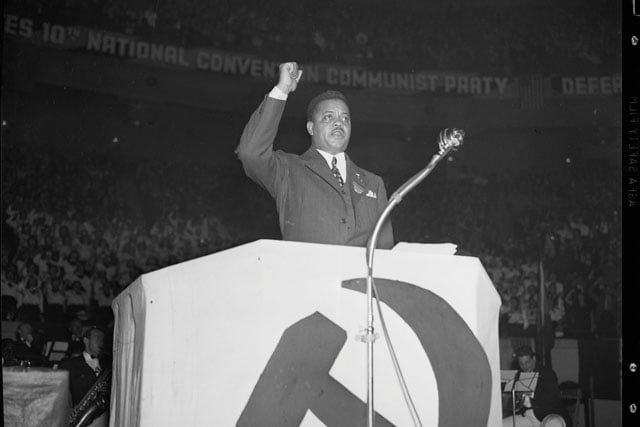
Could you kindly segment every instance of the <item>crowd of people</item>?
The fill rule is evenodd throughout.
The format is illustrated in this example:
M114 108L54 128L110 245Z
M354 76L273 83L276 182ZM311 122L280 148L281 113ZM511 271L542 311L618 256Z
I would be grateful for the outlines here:
M16 135L3 139L2 219L15 239L15 251L2 250L2 321L17 320L34 325L63 324L72 319L110 326L112 298L143 273L260 238L278 238L277 219L273 203L266 193L252 186L239 167L216 171L200 163L162 157L127 163L126 154L104 146L62 149L55 141L43 145ZM63 7L36 0L7 2L6 12L32 17L37 26L44 21L106 29L138 37L190 47L208 47L259 55L278 61L282 51L305 62L324 62L387 68L430 69L506 73L564 72L572 67L597 74L618 63L619 26L616 9L609 0L592 0L589 6L526 2L518 6L441 4L426 5L409 2L401 6L384 2L352 2L346 8L327 3L336 13L316 13L308 0L269 3L252 0L233 5L225 0L166 3L66 0ZM557 335L584 337L619 336L620 276L620 232L618 176L605 166L578 162L553 173L504 171L498 174L475 172L447 179L434 191L416 191L394 215L396 241L456 242L462 252L481 258L503 300L501 333L507 335L535 334L540 294L539 283L544 280L548 320ZM406 180L398 169L378 170L390 191ZM245 200L251 200L252 208L247 210Z
M61 161L45 150L35 154L26 146L15 146L3 151L4 159L14 159L6 164L12 170L3 182L3 199L6 203L6 221L17 238L17 251L12 257L8 250L2 253L2 280L3 320L64 322L84 310L84 317L110 307L113 296L144 272L216 251L234 243L225 227L199 203L203 195L196 196L188 191L189 185L180 186L180 178L173 181L171 194L164 194L163 179L151 164L140 166L135 180L142 183L140 191L147 195L149 203L159 208L151 214L156 220L144 215L148 208L131 216L126 208L128 191L119 191L131 181L121 179L111 160L98 157L92 158L76 153ZM194 216L181 211L181 206L197 212ZM190 203L183 203L182 198L190 198Z
M41 20L111 30L156 41L189 47L208 47L272 57L275 61L289 60L278 56L283 52L304 62L323 62L391 69L462 71L508 74L555 72L583 72L589 69L591 74L616 71L611 65L620 63L620 43L619 2L608 0L590 0L586 6L584 2L526 2L517 5L486 2L468 5L463 2L432 3L416 2L351 2L347 5L332 2L320 4L306 0L291 0L273 3L250 0L241 2L195 0L186 2L94 1L66 0L63 5L34 0L26 1L7 1L8 10Z
M453 242L459 244L459 253L480 257L503 301L501 323L501 334L515 336L535 336L541 281L545 282L545 302L548 313L547 324L552 325L556 336L585 337L618 337L620 332L621 280L621 238L620 197L618 193L619 174L614 166L599 162L590 162L583 164L569 164L556 171L539 171L521 174L509 172L484 176L478 173L469 173L448 181L444 192L433 191L433 187L406 201L407 207L399 213L396 229L405 236L416 229L412 238L418 241Z
M260 238L277 238L274 204L265 192L256 189L243 177L192 164L158 159L138 163L133 172L123 172L114 159L91 150L61 152L60 147L34 146L5 137L3 144L3 168L2 191L6 222L16 237L16 252L2 251L2 318L38 324L51 323L65 324L71 317L108 326L112 320L110 305L114 296L144 273ZM557 335L584 337L619 337L620 277L620 226L617 176L608 166L597 163L582 165L575 164L554 172L504 173L482 176L481 171L447 179L443 184L411 195L393 217L396 241L457 242L460 253L480 257L503 300L501 327L502 335L535 335L540 279L544 278L549 319ZM398 170L383 173L390 191L404 179ZM250 197L252 209L241 208L248 202L236 199Z
M97 384L104 384L101 411L106 414L114 321L111 305L114 297L143 274L258 239L279 237L274 203L267 193L251 184L238 165L229 168L218 158L215 168L202 161L159 154L145 138L139 147L151 148L143 155L122 148L115 137L112 146L62 141L53 133L50 141L37 140L29 126L9 135L3 116L2 161L2 249L0 267L3 333L2 348L3 366L51 366L68 370L74 407ZM620 33L608 29L611 13L596 9L570 16L564 5L543 10L538 6L471 8L439 5L408 10L377 3L344 8L331 15L307 13L308 0L283 5L248 1L232 8L225 0L182 2L178 5L66 0L67 6L54 8L37 1L9 3L18 12L73 25L89 25L189 46L206 46L265 55L284 50L308 61L327 61L364 66L450 69L508 73L533 73L588 65L593 72L608 72L605 65L618 63L614 46ZM436 186L418 188L392 216L396 242L456 242L459 254L479 257L502 300L499 325L501 337L534 337L538 333L542 305L547 331L555 336L589 340L620 337L621 275L621 233L619 173L605 161L567 160L566 165L534 170L471 170L434 176ZM394 164L381 171L390 193L407 178L405 166ZM515 351L523 373L536 368L532 349ZM536 404L523 406L524 415L534 407L534 419L557 413L561 403L545 412ZM334 156L332 171L341 188L345 184ZM15 339L4 337L7 323L15 324ZM237 152L247 173L248 153ZM557 392L555 373L547 385ZM599 6L607 6L608 0L592 0ZM569 59L561 64L552 61L559 56ZM375 19L383 11L385 20Z

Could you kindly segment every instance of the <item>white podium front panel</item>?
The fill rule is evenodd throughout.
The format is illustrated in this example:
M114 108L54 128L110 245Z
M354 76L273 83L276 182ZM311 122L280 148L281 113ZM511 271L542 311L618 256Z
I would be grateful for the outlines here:
M362 279L366 276L365 248L262 240L143 275L115 298L114 365L110 426L217 425L364 425L366 420L366 345L355 338L366 325L366 297ZM377 250L375 256L374 274L389 331L417 411L424 425L501 425L498 325L500 299L478 258ZM382 335L375 343L375 406L378 425L408 426L412 424ZM376 332L381 331L376 313Z

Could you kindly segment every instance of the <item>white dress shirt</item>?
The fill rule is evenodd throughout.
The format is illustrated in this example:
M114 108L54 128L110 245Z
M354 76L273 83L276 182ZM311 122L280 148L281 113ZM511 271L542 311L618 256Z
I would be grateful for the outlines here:
M95 371L96 371L96 376L100 374L99 373L101 369L100 364L98 358L93 358L90 354L85 351L83 351L83 356L87 364Z
M274 86L274 87L270 92L268 96L279 100L287 100L288 96L288 94L287 94L282 91L276 86Z
M337 167L342 177L344 182L346 182L346 160L345 153L343 152L334 155L319 149L315 149L324 157L330 169L332 168L331 164L332 164L333 157L337 157Z

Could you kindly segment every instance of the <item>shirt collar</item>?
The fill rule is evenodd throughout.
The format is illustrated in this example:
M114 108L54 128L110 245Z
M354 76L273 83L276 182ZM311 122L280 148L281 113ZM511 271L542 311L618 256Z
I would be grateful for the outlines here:
M316 149L323 157L327 163L330 169L333 157L336 157L337 161L337 167L344 181L346 181L346 157L344 151L334 155L324 151L316 148Z
M99 366L99 361L97 356L91 356L88 352L84 351L83 352L83 356L87 363L91 365L94 364L98 364Z

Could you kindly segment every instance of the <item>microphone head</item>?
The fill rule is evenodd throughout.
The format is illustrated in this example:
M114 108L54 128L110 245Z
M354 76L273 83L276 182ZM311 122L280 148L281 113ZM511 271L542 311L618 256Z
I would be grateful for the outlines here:
M465 133L463 130L454 128L446 128L440 132L438 141L438 145L440 150L440 155L451 150L456 151L463 143Z

